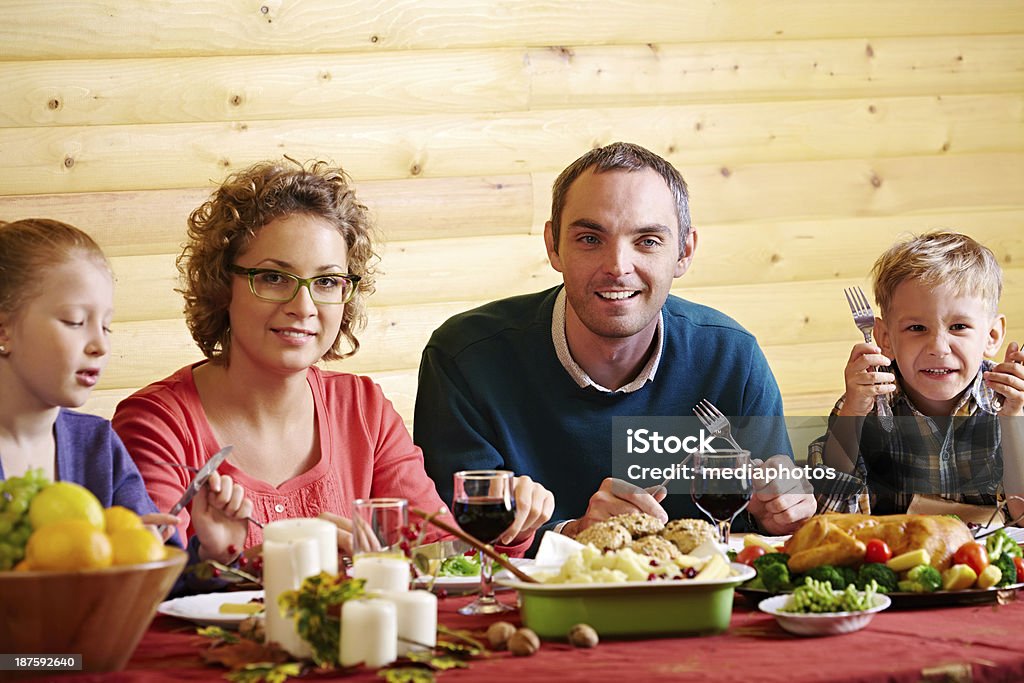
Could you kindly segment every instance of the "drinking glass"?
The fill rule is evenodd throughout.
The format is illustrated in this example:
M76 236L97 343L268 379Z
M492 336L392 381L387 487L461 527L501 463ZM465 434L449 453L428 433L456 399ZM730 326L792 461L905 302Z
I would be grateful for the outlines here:
M404 539L404 532L408 526L408 501L401 498L370 498L354 500L352 512L353 560L351 576L366 579L365 590L407 590L410 579L409 562L401 546Z
M514 521L515 507L513 492L513 472L501 470L469 470L454 473L454 491L453 512L456 520L461 529L484 543L493 543ZM491 559L478 550L481 570L481 583L480 596L473 602L459 609L458 613L467 615L499 613L513 609L494 599Z
M718 529L719 541L724 544L728 544L732 520L749 504L752 492L750 452L746 450L731 450L719 449L714 452L696 452L693 456L693 477L691 481L691 497L699 509L712 520Z

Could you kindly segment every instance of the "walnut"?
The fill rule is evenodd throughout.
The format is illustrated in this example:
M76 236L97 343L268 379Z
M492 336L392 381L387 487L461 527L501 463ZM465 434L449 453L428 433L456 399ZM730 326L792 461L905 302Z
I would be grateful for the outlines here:
M568 634L568 640L574 647L581 648L591 648L596 646L599 642L599 638L595 629L589 625L585 624L576 624L570 630Z
M508 641L508 650L515 656L529 656L534 654L540 647L540 641L535 632L528 628L520 628L512 634Z
M244 638L260 643L265 642L265 620L262 615L258 616L253 615L243 619L239 624L239 634Z
M515 626L508 622L504 621L499 621L490 625L487 631L487 637L493 650L502 650L506 649L509 640L516 630Z

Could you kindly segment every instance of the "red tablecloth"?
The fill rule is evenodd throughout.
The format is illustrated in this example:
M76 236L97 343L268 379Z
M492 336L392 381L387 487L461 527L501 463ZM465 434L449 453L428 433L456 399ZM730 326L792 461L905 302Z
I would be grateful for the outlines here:
M545 642L536 656L515 658L504 652L472 663L469 669L444 672L438 677L444 682L476 681L530 683L541 681L700 681L760 683L903 681L1024 681L1024 596L1011 604L885 612L877 615L867 628L856 633L822 638L800 638L782 631L771 616L750 609L738 596L729 631L715 636L603 642L594 649L580 650L563 643ZM194 626L162 616L154 622L123 672L101 675L80 674L60 677L59 681L159 681L222 680L223 669L203 665L196 651L203 641L194 637ZM449 598L440 602L439 621L452 628L483 629L498 617L465 617L454 613L468 598ZM365 671L343 678L348 681L381 681L373 671ZM505 619L518 623L517 612ZM515 599L513 594L505 593L503 600Z

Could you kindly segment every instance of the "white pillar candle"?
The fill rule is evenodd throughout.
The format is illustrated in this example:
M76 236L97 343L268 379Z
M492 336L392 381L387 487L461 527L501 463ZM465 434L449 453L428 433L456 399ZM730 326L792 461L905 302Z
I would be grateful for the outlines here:
M311 657L311 650L308 644L298 636L293 619L281 615L278 605L278 598L283 592L298 589L304 579L320 573L320 553L316 540L308 538L280 542L265 540L263 544L263 580L265 595L265 629L267 642L276 642L294 657L305 658Z
M350 574L354 578L361 578L366 580L365 589L369 591L385 591L404 592L409 590L410 574L409 562L405 557L372 555L365 554L355 556Z
M405 656L412 651L421 651L436 646L437 620L437 597L431 592L424 590L414 590L405 592L390 592L382 594L382 598L395 604L396 610L398 643L397 650L399 656Z
M281 542L297 539L311 538L315 540L319 549L320 557L320 570L334 575L338 573L337 527L327 520L310 518L296 518L275 521L266 525L263 531L265 540Z
M343 602L341 613L341 628L339 650L340 664L345 667L353 666L361 663L370 668L377 668L392 663L397 657L397 629L396 606L391 602L380 599L356 599Z

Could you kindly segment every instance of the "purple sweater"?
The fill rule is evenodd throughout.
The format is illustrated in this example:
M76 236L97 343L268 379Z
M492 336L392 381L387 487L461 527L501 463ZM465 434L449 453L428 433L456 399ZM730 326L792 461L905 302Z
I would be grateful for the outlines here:
M141 515L156 512L157 508L147 494L142 477L120 439L112 429L109 421L97 416L61 409L55 424L54 431L56 443L56 479L80 484L90 490L105 508L119 504ZM0 463L0 479L6 478Z

